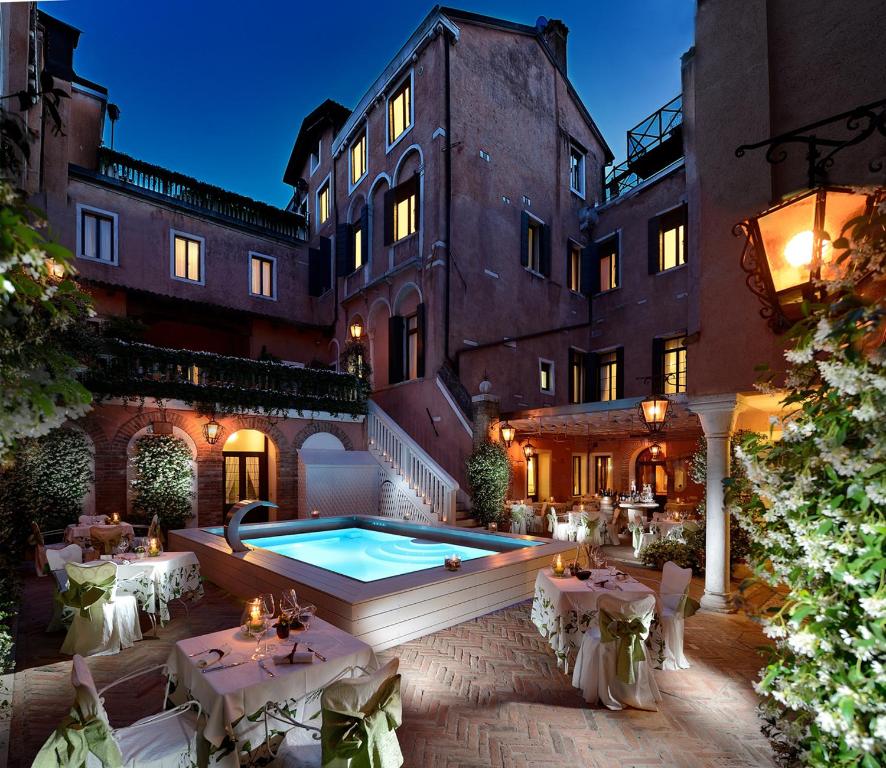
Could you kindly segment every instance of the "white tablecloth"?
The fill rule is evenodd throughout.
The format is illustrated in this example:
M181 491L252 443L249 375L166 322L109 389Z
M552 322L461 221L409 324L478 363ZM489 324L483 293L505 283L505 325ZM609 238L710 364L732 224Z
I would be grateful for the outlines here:
M291 633L289 640L307 644L328 659L324 663L315 658L312 663L276 665L268 658L265 663L276 674L273 678L254 661L248 660L256 645L255 640L245 637L240 629L231 629L178 641L167 661L170 678L175 685L175 702L193 698L201 704L206 721L204 735L210 746L210 762L215 765L239 767L239 752L248 743L252 750L259 748L265 740L263 710L268 701L284 706L302 723L319 707L318 697L306 702L307 694L318 692L350 667L359 666L372 670L378 666L370 645L315 617L309 630ZM230 669L204 673L197 667L197 659L216 656L189 658L188 654L210 649L227 647L232 651L224 658L248 659L247 663ZM277 645L276 655L284 643L269 632L268 641ZM276 730L286 730L284 724L276 723ZM320 727L318 719L310 724Z
M580 581L576 578L554 578L549 568L538 572L531 614L531 619L539 631L549 642L558 657L558 665L568 672L586 631L597 620L597 601L602 594L613 594L628 599L648 594L655 594L654 590L630 577L625 581L610 581L606 588L594 586L594 582L606 578L612 579L606 571L594 571L588 581Z
M110 530L116 528L121 528L124 536L134 537L134 530L131 524L123 522L116 525L112 524L92 526L86 525L73 524L66 526L64 533L64 541L67 543L75 543L83 540L90 541L90 527L96 527L105 530Z

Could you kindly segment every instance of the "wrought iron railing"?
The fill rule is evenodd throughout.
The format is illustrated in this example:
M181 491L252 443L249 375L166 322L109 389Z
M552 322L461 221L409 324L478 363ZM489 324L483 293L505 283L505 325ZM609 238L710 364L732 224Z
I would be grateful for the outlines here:
M304 240L307 236L307 223L305 217L299 214L272 206L200 181L191 177L145 162L103 147L98 152L98 171L102 175L139 189L166 197L209 214L265 231L276 236Z
M627 140L628 162L633 162L640 156L645 154L671 137L674 131L681 126L683 121L682 102L682 93L627 132Z
M368 385L359 377L323 369L305 368L278 362L218 355L212 353L156 347L151 345L108 339L102 341L94 363L80 375L85 385L99 397L135 400L151 397L166 400L180 400L205 410L225 413L258 411L270 414L285 415L292 411L301 412L312 411L339 414L365 414L367 409Z

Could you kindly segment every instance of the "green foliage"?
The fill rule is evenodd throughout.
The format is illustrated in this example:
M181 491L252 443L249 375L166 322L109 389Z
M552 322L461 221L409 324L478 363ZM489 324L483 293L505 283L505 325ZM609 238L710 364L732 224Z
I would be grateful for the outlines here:
M47 240L31 221L37 216L7 184L0 182L0 391L4 392L0 414L0 462L8 461L18 440L26 436L34 437L46 434L66 420L84 414L91 405L91 395L76 378L77 361L68 350L65 335L73 326L84 321L91 312L89 300L69 277L70 252ZM65 276L57 279L51 272L49 258Z
M467 461L467 478L472 501L472 510L481 523L497 522L501 519L505 497L510 483L512 472L511 463L504 445L497 442L485 441L475 448Z
M791 331L792 347L785 353L788 361L786 410L794 412L783 420L783 439L774 442L750 434L738 450L755 496L735 509L743 527L752 533L751 556L757 578L780 591L782 603L760 618L776 647L758 685L768 730L784 764L834 768L866 768L886 764L886 418L886 357L883 346L886 275L886 209L881 205L871 217L851 221L848 235L834 241L834 248L848 249L837 258L847 271L844 279L823 284L827 292L827 303L808 307L808 316Z
M182 439L172 435L146 435L136 441L134 454L130 459L135 475L131 485L135 492L132 505L133 512L147 522L157 513L162 529L167 530L182 528L192 516L191 506L193 494L192 488L193 472L191 465L192 457L189 447Z
M640 559L643 564L660 570L667 561L672 561L682 568L692 568L694 572L699 572L700 568L698 553L692 546L686 543L671 539L658 539L643 548L640 553Z

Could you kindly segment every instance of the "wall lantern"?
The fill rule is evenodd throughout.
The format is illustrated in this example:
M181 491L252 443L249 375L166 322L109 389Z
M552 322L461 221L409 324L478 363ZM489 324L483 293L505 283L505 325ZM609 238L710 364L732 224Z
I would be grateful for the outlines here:
M349 330L351 338L355 341L359 341L362 336L363 332L363 327L362 323L359 319L355 319L349 326Z
M650 395L642 400L639 405L639 414L644 424L650 433L655 434L662 432L665 426L670 413L670 402L666 396L662 395Z
M658 442L654 442L650 445L649 449L652 460L657 460L661 457L662 453L662 447Z
M501 424L500 429L501 437L507 448L509 448L515 436L515 428L506 421Z
M745 236L746 243L741 259L741 267L747 273L746 284L764 305L760 312L775 332L782 332L802 317L803 301L819 301L824 298L816 281L838 278L842 271L833 241L842 236L844 224L857 217L869 214L883 198L883 191L865 192L844 188L822 186L791 197L760 214L737 224L733 234Z
M535 453L535 449L531 442L527 441L522 450L525 457L528 461Z
M207 443L211 445L217 443L225 431L223 426L213 418L202 426L203 435Z

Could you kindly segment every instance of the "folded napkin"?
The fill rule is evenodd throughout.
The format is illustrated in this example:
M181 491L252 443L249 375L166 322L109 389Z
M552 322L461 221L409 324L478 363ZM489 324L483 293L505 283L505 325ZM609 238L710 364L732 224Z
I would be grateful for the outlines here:
M314 653L310 651L298 651L298 643L296 643L291 650L279 653L273 655L273 660L275 664L288 664L309 663L313 662L314 657Z

